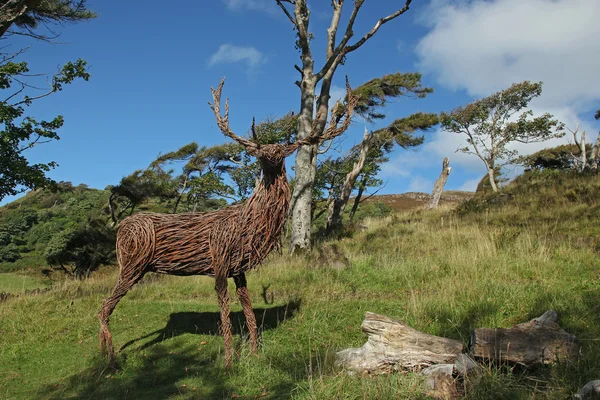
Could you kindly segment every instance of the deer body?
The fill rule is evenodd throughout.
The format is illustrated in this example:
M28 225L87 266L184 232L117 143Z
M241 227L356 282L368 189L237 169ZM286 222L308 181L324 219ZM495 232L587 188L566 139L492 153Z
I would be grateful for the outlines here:
M284 165L278 175L272 176L263 175L255 193L244 203L206 213L185 213L179 214L139 213L125 219L119 227L117 243L117 248L130 248L140 236L155 237L155 241L144 243L144 251L136 253L150 255L149 260L144 260L146 272L153 272L184 276L195 275L216 276L214 260L228 248L227 276L231 277L255 268L260 264L273 248L277 247L289 205L290 191ZM148 231L142 233L140 229Z
M243 203L207 213L162 214L158 213L139 213L123 220L117 232L117 258L120 268L119 277L111 296L105 299L98 317L100 322L100 341L102 352L107 353L112 365L114 361L114 350L109 325L109 319L117 304L138 281L148 272L176 275L213 275L220 308L221 332L224 338L226 370L230 368L232 353L232 338L227 278L233 278L236 285L236 293L242 306L250 336L253 351L257 351L257 326L246 283L245 272L258 266L279 243L290 200L290 191L285 168L285 158L290 155L301 145L315 145L324 140L330 140L348 129L351 114L357 100L351 93L347 82L348 99L347 116L341 127L337 127L337 121L333 116L329 126L320 137L311 135L294 143L262 145L235 135L229 127L227 101L223 117L220 111L220 98L224 80L217 89L212 89L214 103L210 104L222 133L243 145L248 153L254 156L260 161L262 173L260 181L251 197Z

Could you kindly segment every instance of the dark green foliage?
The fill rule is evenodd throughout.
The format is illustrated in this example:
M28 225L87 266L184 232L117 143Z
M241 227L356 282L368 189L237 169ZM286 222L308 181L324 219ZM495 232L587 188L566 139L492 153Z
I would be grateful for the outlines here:
M0 104L0 200L8 195L14 195L23 191L47 186L53 181L46 177L46 173L58 165L54 162L30 164L25 155L27 150L37 145L59 139L58 132L64 122L60 115L51 120L38 120L25 114L25 107L30 106L33 102L62 90L64 86L78 79L88 80L90 76L86 69L86 61L79 59L74 62L68 62L55 74L49 78L49 89L44 93L31 96L26 93L34 86L26 80L35 75L30 73L27 62L17 60L25 50L14 53L4 53L3 48L0 52L0 89L4 94ZM32 36L40 38L31 31L40 23L91 18L93 14L86 10L84 2L60 1L44 1L38 2L10 0L4 3L0 20L0 36L4 35L9 26L14 23Z
M7 100L0 102L0 124L3 128L0 132L0 200L8 195L14 195L30 188L38 188L53 182L44 175L48 171L56 166L54 162L30 164L24 155L25 151L40 144L59 139L57 131L64 123L62 115L57 117L50 121L40 120L24 116L25 111L24 107L30 105L34 99L24 95L20 101L10 102L11 98L26 87L22 82L18 84L22 87L8 96ZM77 78L88 80L89 76L85 69L86 65L85 61L79 59L76 63L67 63L59 73L52 77L52 86L49 92L43 96L62 90L64 84L68 84ZM16 63L8 61L0 64L0 89L9 90L14 82L29 71L26 62Z
M155 167L147 170L139 170L123 178L118 185L109 187L111 194L108 201L108 205L109 213L114 224L126 216L132 214L136 207L152 198L164 202L175 198L177 194L176 188L172 181L170 174L159 167Z
M575 161L574 157L579 157L581 152L579 146L572 144L566 144L550 148L543 149L535 153L520 158L519 160L527 169L552 169L567 170L575 168ZM587 144L588 160L591 159L592 146Z
M92 218L74 228L63 230L52 237L45 247L44 256L50 266L58 267L71 276L77 278L83 278L87 277L100 266L115 263L115 231L107 227L104 220Z
M73 22L95 18L96 14L86 8L86 0L48 0L40 1L18 0L4 0L2 6L2 14L0 17L0 36L4 35L13 24L23 34L39 39L47 40L47 37L33 32L37 27L52 23L60 24L66 22Z
M110 253L114 247L114 239L110 240L112 234L107 227L108 218L103 209L109 197L109 192L86 188L84 184L74 188L69 182L59 182L52 188L29 193L23 198L0 208L0 271L32 269L37 272L48 263L44 253L52 254L57 252L61 243L68 246L73 255L77 254L79 258L67 260L66 253L62 259L63 265L68 272L76 269L75 262L79 261L79 271L85 270L90 265L94 265L98 258L92 250L106 249L108 257L112 257ZM89 243L82 243L83 238L89 239ZM88 255L87 261L82 257ZM53 247L48 250L50 243Z
M417 133L427 131L439 123L439 117L435 114L419 112L402 118L397 119L387 126L366 134L361 143L353 147L347 155L335 159L329 158L319 164L317 170L314 188L314 197L318 199L328 198L328 202L337 201L338 205L347 200L342 199L342 193L343 187L353 168L359 164L361 153L368 142L368 149L363 167L353 181L349 178L348 183L352 185L352 190L358 190L350 216L351 220L363 195L367 188L379 186L383 183L377 176L383 163L388 161L387 154L393 150L394 146L398 145L405 149L423 144L424 136ZM423 98L428 94L432 93L433 89L421 86L421 73L396 73L374 79L354 89L353 93L359 95L360 99L355 111L370 122L387 117L380 110L390 98L409 97ZM335 207L329 219L336 225L342 220L337 215L344 206ZM340 112L339 119L344 115ZM321 211L317 216L325 212Z
M419 98L423 98L428 94L432 93L434 89L421 86L421 73L398 73L385 75L382 77L373 79L354 89L353 93L361 98L355 108L355 113L363 117L369 122L379 119L385 118L385 114L379 112L378 109L385 106L390 98L397 98L407 96L411 96Z

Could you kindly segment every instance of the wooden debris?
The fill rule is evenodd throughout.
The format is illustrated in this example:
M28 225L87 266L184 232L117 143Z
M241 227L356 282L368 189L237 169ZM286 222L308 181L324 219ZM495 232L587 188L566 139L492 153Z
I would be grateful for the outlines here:
M427 334L409 327L400 322L379 314L367 312L361 328L368 336L367 342L360 348L353 348L342 350L336 354L336 364L346 369L349 373L372 374L383 374L401 370L418 370L436 364L452 363L463 350L463 342Z
M600 380L593 380L584 385L575 397L576 399L581 400L600 400Z
M558 323L558 317L555 311L549 310L541 316L528 322L517 325L511 328L479 328L474 330L472 334L470 351L473 356L480 359L520 364L528 367L537 364L552 364L558 361L564 362L576 359L580 348L578 339L561 328Z
M423 369L421 373L426 376L425 386L427 390L425 394L436 399L448 400L457 398L458 396L456 381L453 376L454 364L437 364Z

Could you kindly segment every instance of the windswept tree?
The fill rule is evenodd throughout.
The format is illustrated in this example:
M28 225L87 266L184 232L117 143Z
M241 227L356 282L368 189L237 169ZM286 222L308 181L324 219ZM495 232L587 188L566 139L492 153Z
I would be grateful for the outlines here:
M344 211L358 180L362 177L358 195L353 208L355 212L367 182L374 183L375 176L379 169L379 165L387 160L385 155L393 150L395 144L405 149L422 144L425 137L417 133L425 131L440 122L437 114L423 113L416 113L409 116L394 120L389 126L370 132L365 128L363 139L360 143L352 148L348 155L337 160L329 166L325 164L331 172L329 179L331 185L329 189L327 224L326 229L329 233L336 230L342 226ZM355 112L369 122L383 119L387 116L381 110L391 98L409 97L424 98L427 94L432 93L433 89L421 86L421 73L396 73L387 75L381 78L374 79L358 87L354 92L359 98ZM337 185L336 182L341 180L341 184ZM345 171L342 178L341 171Z
M379 19L370 30L354 41L354 24L366 0L354 0L346 25L339 40L337 35L346 1L342 0L331 0L332 15L327 34L324 63L316 68L311 45L314 35L309 29L311 13L306 0L275 0L291 23L297 35L296 46L300 51L301 65L294 66L301 76L296 83L300 90L300 110L298 118L298 139L304 139L312 132L319 136L323 133L328 119L330 94L333 78L337 67L348 60L348 56L367 42L384 25L408 11L412 0L406 0L402 7ZM312 198L316 172L317 145L305 145L299 149L296 156L294 188L291 201L292 209L290 251L309 248L311 236ZM314 110L316 100L316 115Z
M506 164L513 161L518 154L510 145L516 142L525 143L541 142L546 140L564 135L564 125L548 113L534 118L531 110L524 111L527 107L531 100L541 95L542 91L542 82L532 83L528 81L514 84L510 87L467 105L459 107L448 113L442 113L441 122L444 130L466 136L467 145L457 150L466 153L476 155L485 165L490 185L494 192L499 191L494 171Z
M171 176L170 171L166 171L159 167L154 167L143 170L138 170L127 176L122 179L119 184L107 188L110 192L108 203L108 210L112 223L112 227L116 225L125 217L132 214L136 208L144 202L151 198L156 198L163 201L174 199L177 193Z
M25 114L26 107L30 106L33 102L51 95L62 90L64 86L78 79L88 80L90 76L86 70L86 62L80 59L66 64L48 79L49 87L45 90L37 88L37 84L32 84L30 80L37 75L30 72L27 62L21 61L25 48L10 54L5 52L6 46L0 49L0 90L2 94L0 98L0 200L8 195L15 195L28 189L46 186L53 181L45 175L58 164L52 162L31 164L26 157L27 150L44 143L59 139L58 131L64 122L62 115L50 120L38 120ZM95 17L95 14L86 9L84 1L46 0L42 1L22 0L5 0L0 2L0 38L6 41L11 34L23 35L46 41L51 39L39 30L40 26L47 28L49 24L83 20Z

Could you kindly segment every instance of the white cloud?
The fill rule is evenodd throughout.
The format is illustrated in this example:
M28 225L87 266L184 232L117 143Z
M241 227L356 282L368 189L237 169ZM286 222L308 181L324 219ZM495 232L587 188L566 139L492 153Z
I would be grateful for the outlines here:
M482 178L478 178L474 179L470 179L465 181L457 190L464 191L474 192L476 189L478 184L481 179Z
M583 107L600 98L600 80L596 78L600 67L600 25L597 20L600 13L600 2L596 0L521 0L465 1L433 0L422 20L431 27L431 31L422 38L417 47L420 70L437 75L439 83L454 89L466 89L471 96L486 96L521 80L544 81L543 94L537 103L541 106L569 105Z
M432 181L427 179L420 176L415 176L411 181L408 190L410 192L424 192L428 193L432 191L433 187L433 183Z
M227 8L232 11L241 11L246 10L267 12L273 14L278 11L275 5L275 1L271 0L223 0Z
M580 114L587 112L600 101L600 81L596 78L600 67L600 26L597 22L600 11L600 2L596 0L433 0L419 19L431 30L419 41L416 49L419 70L434 76L439 84L453 90L464 90L474 98L484 97L524 80L543 81L543 94L531 103L531 109L536 116L548 111L572 129L581 122L580 131L587 130L589 142L596 139L596 129L586 122L591 116ZM466 143L461 135L437 131L420 147L415 168L421 165L431 165L446 156L450 157L451 164L482 176L486 172L482 162L474 155L454 152L459 147L464 147ZM534 144L511 144L509 148L518 150L520 154L528 154L541 149L572 141L570 134L562 138ZM465 181L463 189L473 189L478 180ZM400 161L405 154L399 154Z
M219 64L229 63L246 62L250 68L256 68L262 65L267 61L266 56L254 47L250 46L245 47L243 46L238 46L230 44L222 44L217 51L210 58L208 64L212 66Z

